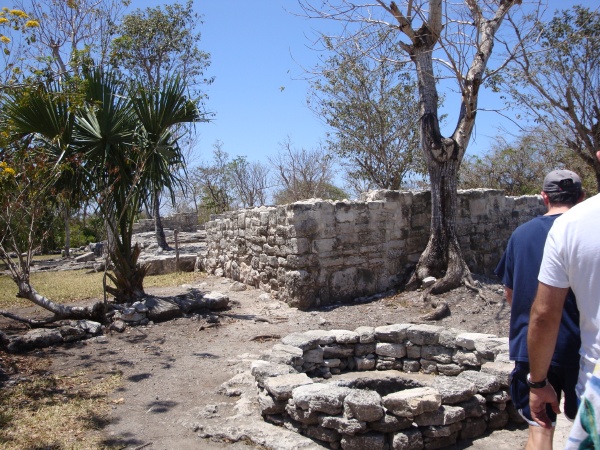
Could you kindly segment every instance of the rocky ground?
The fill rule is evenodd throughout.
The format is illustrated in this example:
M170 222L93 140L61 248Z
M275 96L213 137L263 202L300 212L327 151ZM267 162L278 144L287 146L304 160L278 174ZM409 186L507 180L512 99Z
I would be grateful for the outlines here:
M217 291L230 297L230 307L224 311L199 314L160 323L128 328L122 333L109 333L89 340L33 351L32 357L50 357L53 362L50 370L59 376L84 371L94 378L105 377L118 371L122 373L123 385L113 396L112 422L104 429L106 442L124 449L245 449L266 448L279 450L288 449L322 448L313 442L262 421L254 401L255 390L247 376L250 364L287 334L315 329L355 329L360 326L377 326L396 323L421 323L423 316L432 310L429 303L424 303L419 292L389 293L385 296L329 306L309 311L299 311L271 298L261 291L250 288L242 291L230 280L199 273L194 283L176 288L148 288L151 295L167 297L179 295L193 288L204 292ZM479 292L462 287L440 297L449 305L450 314L434 323L442 326L506 336L508 331L509 307L503 299L502 288L496 281L478 278ZM527 433L524 428L497 431L480 439L460 443L451 449L469 448L497 450L523 448ZM561 448L570 425L560 420L555 440L557 448ZM6 319L0 319L0 329L18 332ZM20 312L35 313L34 309Z

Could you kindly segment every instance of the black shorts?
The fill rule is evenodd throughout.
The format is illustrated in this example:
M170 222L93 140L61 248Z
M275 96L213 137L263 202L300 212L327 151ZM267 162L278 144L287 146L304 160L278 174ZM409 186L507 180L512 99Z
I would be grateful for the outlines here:
M548 380L556 392L559 403L563 393L565 398L564 407L564 414L569 420L573 420L577 414L578 404L578 399L575 390L578 378L579 367L566 367L550 366L548 373ZM517 362L511 375L510 394L514 405L520 414L530 425L537 426L537 424L532 420L529 405L529 387L527 384L526 378L529 371L529 364L525 362ZM556 415L549 404L547 407L547 414L555 426L556 420Z

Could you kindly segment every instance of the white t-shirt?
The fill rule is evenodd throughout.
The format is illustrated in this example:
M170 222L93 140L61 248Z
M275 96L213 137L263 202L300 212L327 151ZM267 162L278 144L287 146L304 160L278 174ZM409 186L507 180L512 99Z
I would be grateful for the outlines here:
M578 388L581 389L585 383L585 377L591 376L595 363L600 360L600 193L575 206L555 220L546 241L542 263L538 279L544 284L561 288L571 287L575 295L580 314L581 346L580 353L582 357Z

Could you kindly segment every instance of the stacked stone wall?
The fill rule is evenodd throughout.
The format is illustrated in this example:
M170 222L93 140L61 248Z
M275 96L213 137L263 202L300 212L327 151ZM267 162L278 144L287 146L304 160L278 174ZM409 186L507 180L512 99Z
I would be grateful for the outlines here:
M457 440L475 438L488 431L505 427L509 421L523 422L512 404L509 393L509 379L513 366L508 357L508 339L487 334L471 333L429 325L396 324L380 327L361 327L354 330L315 330L288 335L252 365L252 373L257 381L259 404L264 418L320 441L329 448L398 450L439 448L454 444Z
M198 267L209 273L227 277L261 289L293 306L303 309L357 298L385 291L399 284L414 267L428 242L431 210L430 192L382 191L366 192L359 201L327 201L316 199L280 206L239 210L212 217L206 224L207 252L199 257ZM491 276L513 229L545 211L541 196L505 197L501 191L479 189L459 192L456 228L463 254L472 272Z

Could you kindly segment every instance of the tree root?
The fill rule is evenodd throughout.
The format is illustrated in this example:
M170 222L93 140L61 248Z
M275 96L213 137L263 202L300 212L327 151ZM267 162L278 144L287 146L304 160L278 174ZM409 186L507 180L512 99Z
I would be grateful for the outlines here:
M23 317L17 315L4 310L0 310L0 315L28 325L33 328L44 326L62 319L55 316L49 318L43 319L31 319Z
M421 316L421 320L427 321L431 321L440 320L450 315L450 310L447 302L443 301L431 301L431 305L434 309L433 311L425 315Z

